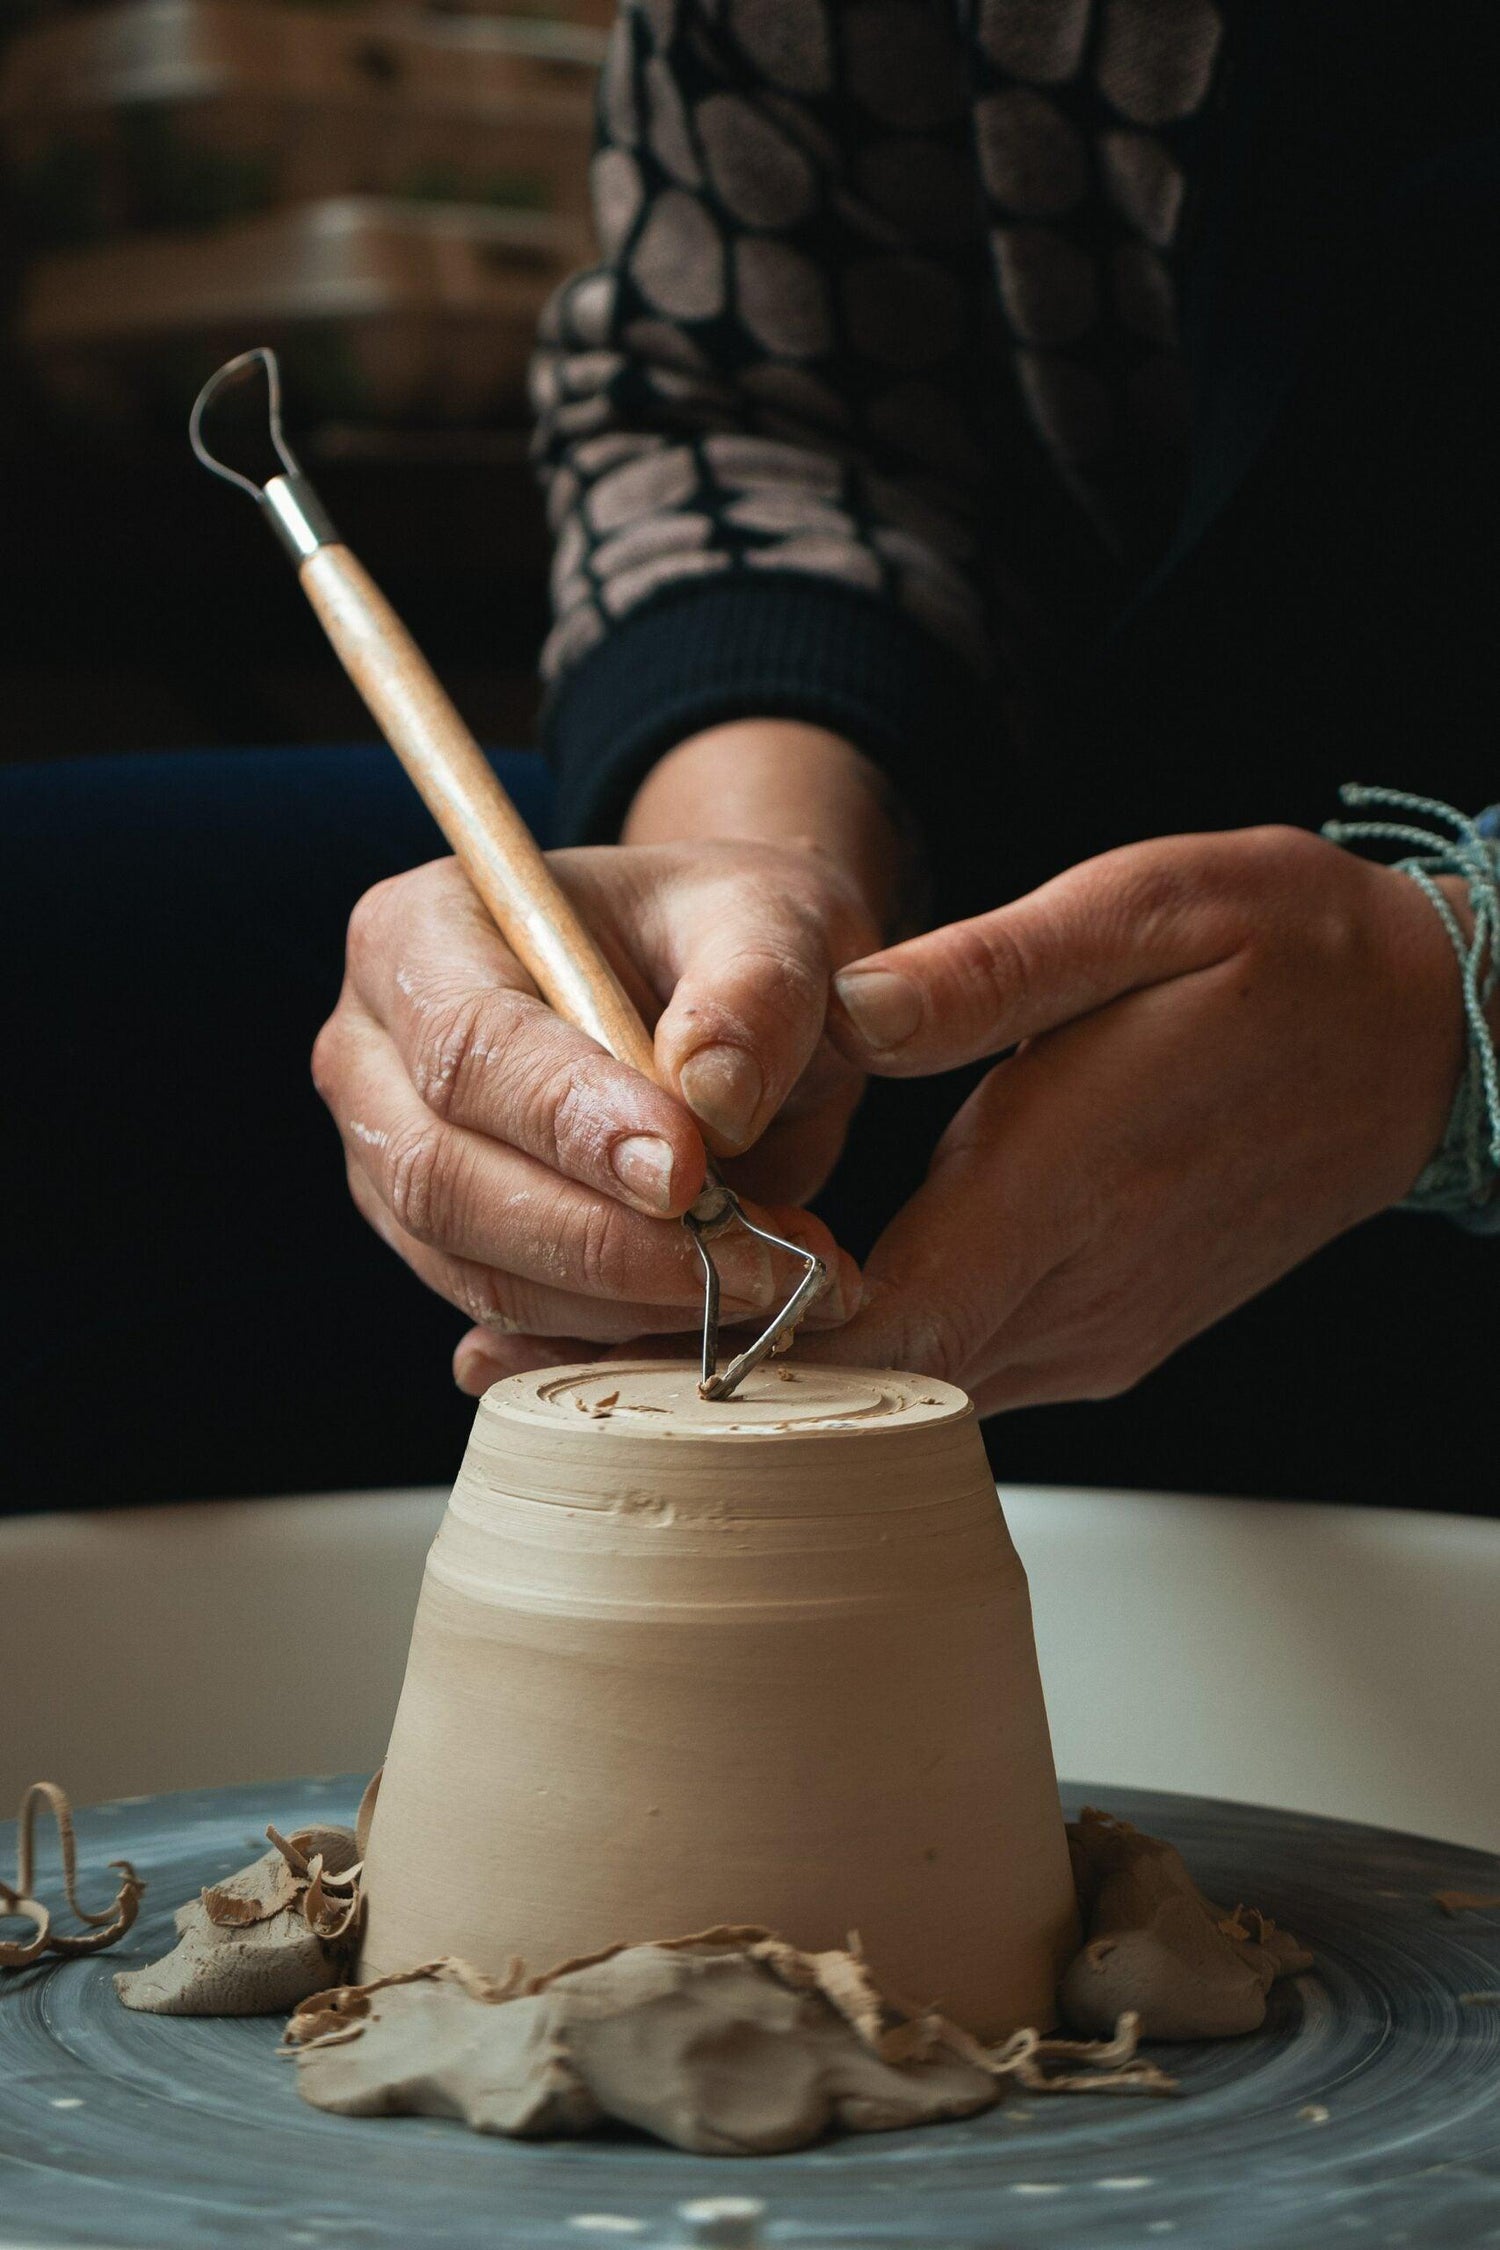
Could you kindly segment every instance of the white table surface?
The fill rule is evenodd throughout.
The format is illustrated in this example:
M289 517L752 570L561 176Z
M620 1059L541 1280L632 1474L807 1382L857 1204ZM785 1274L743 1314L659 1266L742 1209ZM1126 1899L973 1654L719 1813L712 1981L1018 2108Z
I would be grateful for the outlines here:
M1028 1572L1059 1771L1086 1780L1224 1796L1335 1815L1500 1849L1500 1522L1443 1515L1090 1491L1004 1488L1001 1500ZM398 1691L423 1557L443 1508L439 1490L340 1495L0 1520L0 1808L34 1777L59 1779L77 1801L375 1766L380 1759Z

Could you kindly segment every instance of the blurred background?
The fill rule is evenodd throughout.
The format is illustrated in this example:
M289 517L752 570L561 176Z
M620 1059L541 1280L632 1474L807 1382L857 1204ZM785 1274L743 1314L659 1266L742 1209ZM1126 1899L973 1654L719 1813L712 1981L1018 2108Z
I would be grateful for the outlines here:
M482 740L530 740L545 603L545 529L526 454L525 365L538 310L559 277L591 255L586 196L594 94L612 0L511 0L491 6L397 0L104 0L10 0L0 10L0 193L3 197L4 339L0 370L0 474L7 525L2 757L14 761L118 750L369 738L371 727L262 522L190 460L184 423L199 382L230 353L262 340L282 352L290 434L341 530L406 616Z

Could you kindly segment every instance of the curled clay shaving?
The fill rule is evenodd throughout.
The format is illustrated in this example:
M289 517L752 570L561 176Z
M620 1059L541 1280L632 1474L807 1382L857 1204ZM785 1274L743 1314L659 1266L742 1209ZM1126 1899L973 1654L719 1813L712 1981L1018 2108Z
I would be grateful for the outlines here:
M1063 1977L1059 1998L1064 2019L1077 2032L1100 2037L1128 2010L1138 2015L1143 2038L1194 2039L1229 2036L1254 2030L1264 2022L1270 1986L1280 1977L1309 1969L1313 1957L1257 1910L1237 1906L1231 1915L1206 1901L1174 1847L1088 1807L1067 1831L1086 1942Z
M329 1973L348 1966L362 1911L361 1866L355 1834L343 1828L311 1827L286 1838L268 1827L273 1849L256 1862L203 1891L174 1916L180 1940L172 1952L151 1966L115 1976L119 1997L128 2008L147 2012L190 2015L245 2015L283 2012L327 1982Z
M0 1969L24 1969L48 1953L65 1957L85 1955L110 1947L129 1930L136 1919L145 1885L127 1860L109 1862L121 1881L112 1905L95 1914L83 1909L76 1896L76 1844L70 1804L65 1792L53 1782L33 1783L22 1797L19 1811L16 1877L13 1885L0 1881L0 1918L18 1918L34 1924L32 1938L0 1942ZM84 1933L63 1934L53 1931L51 1911L35 1897L35 1831L38 1815L44 1807L52 1813L59 1835L64 1895L71 1912L87 1927Z
M991 2051L934 2013L908 2020L881 1996L857 1953L805 1954L762 1928L721 1928L655 1944L618 1947L527 1980L519 1962L497 1980L452 1960L307 1999L291 2017L284 2047L299 2063L299 2091L313 2104L349 2116L408 2113L459 2117L477 2130L526 2137L577 2135L613 2118L694 2153L736 2155L787 2151L820 2139L831 2127L874 2132L976 2113L995 2104L1007 2079L1036 2091L1169 2091L1173 2082L1135 2056L1136 2027L1126 2022L1108 2045L1048 2040L1026 2031Z
M1465 1912L1490 1910L1500 1908L1500 1894L1481 1894L1452 1890L1432 1893L1435 1901L1448 1916L1453 1917Z

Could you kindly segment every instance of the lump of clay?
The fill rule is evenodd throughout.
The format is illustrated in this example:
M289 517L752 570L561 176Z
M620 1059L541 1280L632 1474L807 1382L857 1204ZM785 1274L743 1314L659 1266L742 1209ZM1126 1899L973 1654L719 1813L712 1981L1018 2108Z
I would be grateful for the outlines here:
M299 2062L299 2091L316 2106L351 2116L411 2113L461 2118L477 2130L526 2137L581 2134L612 2118L694 2153L740 2155L800 2149L832 2129L879 2131L973 2114L994 2104L1004 2077L1046 2089L1045 2061L1081 2050L1024 2033L993 2054L935 2016L901 2018L882 2001L859 1958L846 1952L808 1955L760 1930L738 1930L625 1948L565 1966L524 1986L519 1969L499 1984L452 1960L310 2000L292 2019L287 2039ZM1107 2053L1105 2082L1159 2088L1161 2075L1133 2061L1133 2035Z
M273 1850L179 1909L174 1917L180 1940L172 1952L151 1966L115 1976L116 1990L125 2006L139 2011L184 2015L252 2015L284 2012L351 1966L361 1906L358 1848L353 1831L319 1825L284 1838L268 1828Z
M978 2065L946 2052L897 2066L882 2059L818 1991L792 1988L742 1950L707 1944L680 1948L645 1944L559 1972L536 1993L496 1992L458 1964L438 1964L409 1981L372 1988L362 2024L340 2026L299 2050L299 2090L314 2105L354 2116L406 2112L462 2118L477 2130L529 2137L583 2133L612 2117L697 2154L740 2154L798 2149L836 2126L873 2131L975 2113L996 2100L996 2081Z
M1099 2037L1127 2010L1138 2014L1143 2038L1184 2040L1230 2036L1254 2030L1264 2022L1269 1990L1278 1977L1310 1969L1313 1957L1260 1913L1240 1907L1229 1914L1203 1898L1175 1847L1088 1808L1067 1830L1086 1942L1065 1973L1060 1992L1061 2014L1074 2031Z

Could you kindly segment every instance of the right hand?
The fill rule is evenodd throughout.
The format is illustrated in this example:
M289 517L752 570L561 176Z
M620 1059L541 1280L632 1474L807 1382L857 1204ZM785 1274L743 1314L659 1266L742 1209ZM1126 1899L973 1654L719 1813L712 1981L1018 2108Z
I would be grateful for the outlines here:
M693 1329L701 1308L700 1268L685 1229L661 1223L689 1209L703 1182L705 1141L736 1188L763 1199L772 1226L828 1258L833 1284L810 1318L829 1326L850 1317L860 1298L859 1270L801 1205L832 1169L863 1078L822 1036L831 972L879 943L879 932L853 881L821 851L778 844L698 841L558 851L550 864L654 1030L662 1087L615 1060L547 1008L452 859L438 860L375 886L354 909L342 993L314 1048L313 1077L343 1136L351 1192L362 1214L418 1276L478 1324L455 1353L456 1379L471 1392L518 1368L594 1355L595 1347ZM751 1238L733 1231L715 1244L727 1321L760 1319L787 1294L795 1274Z

